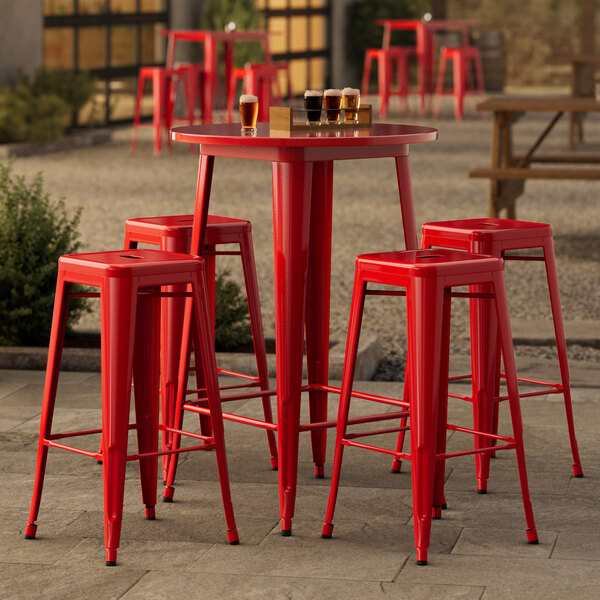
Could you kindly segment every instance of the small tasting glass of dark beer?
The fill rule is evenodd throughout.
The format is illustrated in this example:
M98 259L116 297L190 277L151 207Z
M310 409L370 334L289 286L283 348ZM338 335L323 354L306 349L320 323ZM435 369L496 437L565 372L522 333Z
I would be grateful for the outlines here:
M256 125L258 114L258 97L254 95L245 94L240 96L239 103L239 109L242 128L242 133L252 134L256 134Z
M360 90L347 87L342 90L342 105L345 115L345 123L358 123L359 119L358 109L360 105Z
M304 106L307 111L306 125L320 125L321 113L323 99L323 92L320 90L307 90L304 95Z
M330 124L337 124L340 122L340 118L342 94L341 90L337 89L328 89L324 91L323 101L323 105L326 111L326 122Z

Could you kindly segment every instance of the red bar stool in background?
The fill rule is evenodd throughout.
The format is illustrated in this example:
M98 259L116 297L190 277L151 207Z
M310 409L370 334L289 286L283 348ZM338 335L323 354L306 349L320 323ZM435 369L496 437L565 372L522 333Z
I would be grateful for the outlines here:
M248 63L243 67L232 69L227 100L227 121L232 122L234 104L238 81L243 79L243 93L255 95L259 98L259 108L258 121L269 121L269 108L275 101L280 107L283 103L283 96L280 83L280 73L285 72L287 80L287 94L289 99L293 98L292 85L288 63L278 62L268 62L264 63ZM273 86L275 86L276 94L273 94Z
M269 390L269 376L252 237L252 224L247 220L208 215L203 254L206 265L211 313L214 313L215 257L219 255L240 255L242 264L257 370L256 376L217 369L221 373L243 379L245 383L233 387L240 388L257 387L261 390ZM179 348L183 319L183 304L178 298L162 298L163 306L161 328L161 389L163 422L172 427L175 413L175 404L177 392L177 370L180 358ZM189 253L192 231L193 215L170 215L166 216L127 219L125 227L125 248L136 248L139 243L154 245L165 251ZM275 432L267 429L271 468L276 469L278 459ZM266 422L273 423L270 397L262 397L263 412ZM210 434L210 418L199 414L202 433ZM195 369L197 388L203 387L200 363L196 354ZM216 250L216 246L225 244L238 244L239 250ZM163 438L163 449L171 449L172 436L165 434ZM181 291L181 287L171 287L166 291L173 292ZM163 465L165 481L167 465L165 460ZM199 390L189 390L190 395Z
M521 393L519 397L527 397L550 394L563 394L565 411L573 461L573 472L575 477L582 477L583 473L576 439L570 389L570 379L557 271L551 226L547 224L496 218L482 218L424 223L422 227L421 248L437 247L454 249L501 257L505 260L543 261L545 266L561 379L561 383L551 383L533 379L518 378L522 381L547 388L533 392ZM496 396L493 406L493 415L487 414L489 407L480 406L474 401L474 411L479 411L484 422L494 419L490 431L497 432L499 402L507 398L498 397L500 382L504 377L499 368L499 353L495 343L495 333L490 331L490 340L494 347L474 349L473 353L478 356L483 352L492 357L481 366L473 365L473 390L480 389L481 385L479 379L492 377ZM489 469L489 454L480 456L483 471L478 474L481 486ZM508 254L508 252L527 249L542 249L542 256ZM476 318L487 318L480 313L476 313Z
M462 119L463 113L464 98L467 93L476 92L482 99L485 94L481 59L479 49L473 46L464 46L460 47L441 47L440 58L434 104L434 118L439 116L441 104L441 98L444 93L444 80L447 61L452 60L453 84L452 94L455 100L455 118L458 120ZM475 70L476 81L473 81L471 67Z
M186 65L180 68L150 67L141 67L139 71L138 86L133 126L133 132L131 148L131 153L135 153L137 142L137 130L140 125L141 109L141 104L144 93L145 80L149 79L152 84L153 110L152 126L154 130L154 154L159 155L162 145L162 130L165 129L169 150L172 146L169 133L173 120L173 115L176 91L179 84L183 85L186 102L187 119L190 125L194 123L194 104L190 104L190 99L195 97L191 79L193 73Z
M205 100L204 95L206 79L206 73L204 65L199 63L183 62L179 62L175 64L175 68L181 76L185 77L186 83L184 87L186 106L188 113L188 120L191 116L193 123L205 121L205 109L204 111Z
M357 259L337 426L331 487L322 536L331 537L333 529L332 522L338 491L343 450L346 445L373 450L411 461L416 556L417 564L426 564L430 537L432 513L439 518L444 502L444 476L445 460L450 457L483 452L486 448L446 453L446 430L473 434L502 442L496 449L515 449L527 527L527 538L530 543L538 542L529 493L522 435L522 425L503 270L503 259L449 250L417 250L361 255ZM454 286L485 284L490 284L491 293L485 295L486 300L493 302L500 326L513 431L513 437L484 433L447 423L447 393L450 325L450 304ZM408 361L407 377L410 399L411 454L379 447L359 441L363 437L397 432L405 426L352 433L347 431L348 417L365 296L370 294L405 295L407 307ZM385 412L353 419L360 424L407 417L408 402L362 394L362 398L401 408L404 412ZM403 287L406 291L367 290L369 283Z
M409 65L410 57L416 56L416 47L392 46L388 48L375 48L366 50L361 90L364 95L368 93L372 61L377 60L378 78L379 114L380 118L386 118L390 95L395 95L405 100L407 114L411 115L410 104L408 100L409 92ZM396 65L396 71L397 77L396 88L392 90L393 66L394 61Z
M49 447L61 448L102 460L103 476L106 565L115 565L121 530L126 461L139 460L143 501L146 506L146 518L155 519L158 431L167 429L158 421L158 390L159 384L158 351L160 299L160 286L187 284L191 292L186 307L195 317L194 334L200 347L213 433L211 437L193 433L179 432L201 440L204 444L180 449L186 451L215 449L229 542L239 543L231 500L220 402L204 262L200 257L154 250L122 250L107 252L67 255L60 258L43 400L35 480L30 514L25 536L33 539L35 535ZM69 299L83 294L73 293L73 283L99 288L99 293L83 293L101 299L102 425L100 429L52 434L52 424L64 338L67 323ZM65 438L91 435L102 434L101 451L92 452L62 443ZM137 431L139 452L129 456L127 452L129 428ZM129 416L132 376L134 383L136 423L129 425ZM182 336L181 355L187 356L190 331ZM186 370L183 364L179 371L180 381L185 377Z

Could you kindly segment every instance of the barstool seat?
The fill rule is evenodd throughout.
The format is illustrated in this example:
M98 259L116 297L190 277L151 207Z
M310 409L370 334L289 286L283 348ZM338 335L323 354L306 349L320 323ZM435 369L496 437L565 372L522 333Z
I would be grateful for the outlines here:
M49 447L64 449L102 460L103 476L106 565L116 564L122 521L126 461L139 460L142 489L146 518L154 519L157 487L158 430L168 431L176 437L183 433L201 441L202 445L187 447L179 451L215 449L229 543L238 543L238 538L231 500L219 393L204 263L201 258L155 250L132 250L63 255L59 260L57 285L44 390L32 504L25 536L33 539L37 531L37 521ZM200 349L212 430L212 436L180 431L159 424L158 413L159 368L158 357L160 287L170 285L189 285L191 297L187 305L194 315L194 334ZM102 428L64 433L52 433L52 422L70 297L83 296L100 297L101 315ZM86 436L101 433L101 449L94 453L63 443L66 438ZM128 456L128 430L134 428L137 432L139 452ZM129 411L133 375L136 423L129 425ZM96 287L100 292L73 293L73 284ZM183 334L180 350L182 356L187 356L190 334L188 330ZM180 380L185 376L185 370L180 369Z
M343 449L347 446L373 450L411 461L414 527L417 564L426 564L430 536L432 513L439 518L444 504L444 478L445 460L450 457L489 451L489 439L500 442L496 449L514 449L516 454L529 543L538 543L529 493L522 437L522 425L503 272L503 261L499 258L449 250L417 250L361 255L357 259L338 417L331 487L322 536L331 537L333 529L332 523L339 485ZM512 436L500 436L447 423L447 394L450 324L450 309L453 286L490 284L492 292L485 297L493 302L500 325L513 432ZM365 399L383 403L388 410L381 413L366 416L362 414L357 422L363 423L410 417L411 454L365 443L360 438L387 433L397 433L407 428L402 422L398 427L352 432L347 431L352 388L364 303L366 295L393 294L390 290L367 289L370 283L405 288L395 294L406 295L408 351L407 382L410 402L361 394ZM446 453L446 430L473 434L479 442L474 450ZM402 409L396 412L389 410L389 405Z
M425 223L422 227L421 248L450 248L500 257L507 261L544 261L556 343L561 383L547 382L530 378L524 379L527 383L541 386L545 389L520 394L521 398L549 394L563 394L565 411L573 463L572 468L574 476L581 477L583 474L575 432L570 387L570 379L567 352L553 239L552 227L548 224L495 218L482 218L445 221ZM485 489L489 457L481 456L483 471L478 474L480 489ZM492 419L493 432L497 430L499 402L506 398L499 397L494 404L492 417L484 414L485 419ZM496 346L492 348L480 348L477 353L486 352L492 365L498 365ZM542 256L518 255L512 251L525 250L542 249ZM501 378L505 376L496 368L492 375L495 379L494 387L498 390ZM473 365L473 388L479 387L478 369ZM486 412L486 407L477 407L475 401L474 408ZM474 391L471 401L476 396Z

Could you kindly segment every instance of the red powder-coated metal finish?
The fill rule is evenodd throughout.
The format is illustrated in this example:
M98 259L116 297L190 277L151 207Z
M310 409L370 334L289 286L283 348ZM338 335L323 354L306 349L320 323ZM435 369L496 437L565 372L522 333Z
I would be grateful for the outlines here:
M205 240L215 157L222 156L270 161L272 165L273 221L275 286L276 350L280 512L283 534L290 535L295 506L304 333L306 325L306 350L310 387L311 418L326 421L327 391L316 384L327 385L330 268L331 254L331 221L333 161L346 159L391 158L395 160L405 245L409 250L418 248L408 161L409 145L437 140L437 130L433 128L398 124L374 124L370 128L300 132L270 136L269 123L259 123L256 136L241 135L239 124L220 124L173 128L172 140L200 144L200 153L191 252L196 254ZM325 453L325 432L311 429L313 455L316 475L321 476ZM240 181L240 194L244 193L244 182Z
M66 255L60 259L43 400L34 488L26 537L35 537L48 451L50 446L71 450L102 460L103 472L106 565L116 564L122 520L125 467L127 460L139 460L143 502L147 519L153 519L155 514L158 450L159 331L160 309L159 287L189 285L192 297L185 303L190 313L194 312L195 331L199 341L214 436L205 439L206 448L215 448L229 540L237 536L230 492L217 376L203 260L189 255L153 250L128 249L119 251ZM102 429L52 435L52 423L71 289L74 283L97 287L101 294ZM102 433L101 451L96 453L85 452L53 440L84 435L91 433ZM127 455L127 445L132 377L133 376L138 453Z
M445 459L453 456L476 453L482 449L446 453L446 428L477 435L481 432L447 424L447 397L451 287L489 285L500 325L513 430L513 437L495 436L505 443L497 449L514 449L516 454L529 542L537 542L537 537L529 493L523 445L521 416L503 272L503 261L499 258L443 249L383 253L362 255L357 258L340 401L330 494L322 532L323 537L331 537L344 447L351 446L381 451L399 458L409 458L412 464L413 516L417 564L426 564L430 538L432 514L438 519L445 504L443 488ZM408 353L407 386L410 391L411 455L353 441L357 436L347 433L349 409L366 291L369 283L398 286L406 288Z
M538 248L544 253L539 259L545 264L561 380L560 384L536 380L527 380L532 383L551 387L543 393L562 393L573 460L573 474L578 477L583 474L575 432L570 389L570 382L565 335L552 233L552 228L549 224L494 218L480 218L425 223L422 228L422 248L436 247L451 248L500 257L508 260L521 258L506 252ZM497 329L495 315L486 309L486 302L471 299L472 307L471 313L472 355L478 359L472 361L472 397L467 399L473 401L474 414L481 430L495 432L498 424L498 400L500 381L500 354L497 339ZM487 490L490 453L478 455L476 460L479 491ZM541 392L521 394L521 398ZM469 291L478 291L475 287ZM527 255L527 259L535 258Z
M208 215L206 235L202 254L207 268L209 295L214 315L214 288L216 247L225 244L238 244L243 269L253 342L257 365L258 383L261 390L269 390L268 367L252 238L252 226L250 221L213 215ZM183 325L184 300L177 297L162 298L161 327L161 373L162 423L173 427L179 360L179 349ZM189 253L192 234L193 215L167 215L167 216L133 218L126 220L124 248L136 248L138 243L156 245L163 251ZM277 465L277 447L274 432L267 430L271 464L274 469ZM262 397L263 413L267 422L273 423L270 397ZM206 415L199 415L202 433L211 436L210 418ZM203 387L201 363L196 361L196 380L198 389ZM171 449L172 436L168 432L163 432L163 449ZM164 291L175 293L185 291L185 286L170 286ZM163 460L164 481L167 476L167 462L169 457L165 456ZM176 454L171 460L177 460Z

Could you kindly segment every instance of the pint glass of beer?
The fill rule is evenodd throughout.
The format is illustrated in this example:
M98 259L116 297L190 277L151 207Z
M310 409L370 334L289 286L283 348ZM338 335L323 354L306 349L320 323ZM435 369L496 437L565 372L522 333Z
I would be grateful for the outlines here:
M340 119L342 92L338 89L328 89L324 91L323 102L323 106L326 111L326 123L336 124L339 123Z
M323 92L320 90L307 90L304 95L304 106L307 111L306 125L320 125L321 112L323 99Z
M254 95L245 94L240 96L239 103L239 109L242 128L242 133L247 133L252 134L256 133L256 125L258 113L258 97Z
M345 123L358 123L358 109L360 105L360 90L347 87L342 90L342 107L344 108L345 116Z

